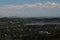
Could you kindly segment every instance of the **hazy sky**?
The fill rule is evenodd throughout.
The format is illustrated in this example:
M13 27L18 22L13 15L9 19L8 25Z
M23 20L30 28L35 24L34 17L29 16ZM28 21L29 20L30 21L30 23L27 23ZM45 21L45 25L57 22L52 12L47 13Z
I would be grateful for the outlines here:
M9 17L13 16L22 17L60 17L60 0L0 0L0 17Z

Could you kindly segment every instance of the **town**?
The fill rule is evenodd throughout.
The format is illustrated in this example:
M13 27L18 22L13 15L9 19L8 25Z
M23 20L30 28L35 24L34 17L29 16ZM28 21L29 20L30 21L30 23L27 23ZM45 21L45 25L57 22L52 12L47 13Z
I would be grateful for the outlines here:
M0 18L0 40L60 40L60 18L7 18L3 17L5 18Z

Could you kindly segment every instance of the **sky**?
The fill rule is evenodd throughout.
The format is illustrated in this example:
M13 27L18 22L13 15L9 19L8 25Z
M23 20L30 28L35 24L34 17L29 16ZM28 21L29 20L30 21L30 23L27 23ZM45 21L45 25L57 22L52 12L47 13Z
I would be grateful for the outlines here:
M13 16L22 17L60 17L60 0L0 0L0 17L9 17Z

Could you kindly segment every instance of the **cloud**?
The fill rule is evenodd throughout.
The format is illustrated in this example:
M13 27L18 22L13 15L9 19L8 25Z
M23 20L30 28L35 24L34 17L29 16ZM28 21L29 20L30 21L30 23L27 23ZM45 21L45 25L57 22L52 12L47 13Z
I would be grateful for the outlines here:
M60 4L58 3L50 2L46 2L48 3L40 3L30 4L18 5L5 5L1 7L0 8L0 17L7 17L12 16L25 17L44 17L42 16L48 17L52 17L50 16L55 17L60 17Z

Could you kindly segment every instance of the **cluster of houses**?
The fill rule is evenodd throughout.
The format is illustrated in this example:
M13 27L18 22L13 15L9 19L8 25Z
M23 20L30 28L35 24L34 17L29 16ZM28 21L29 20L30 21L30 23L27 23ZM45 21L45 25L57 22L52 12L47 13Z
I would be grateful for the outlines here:
M34 40L37 40L40 39L40 37L42 37L42 40L44 38L52 37L53 38L54 36L59 35L60 36L60 23L42 23L42 22L39 22L39 23L37 22L35 23L35 22L32 22L32 23L25 23L22 21L19 22L19 21L13 22L13 21L6 21L6 22L3 22L3 21L2 22L0 21L0 34L1 35L0 38L2 38L1 40L6 40L6 39L9 40L10 39L10 40L13 40L16 39L16 40L19 39L19 40L22 40L22 39L25 40L25 39L29 40L29 39L31 40L34 39ZM44 34L46 37L44 37ZM37 37L37 38L36 38ZM35 38L36 38L36 39Z

